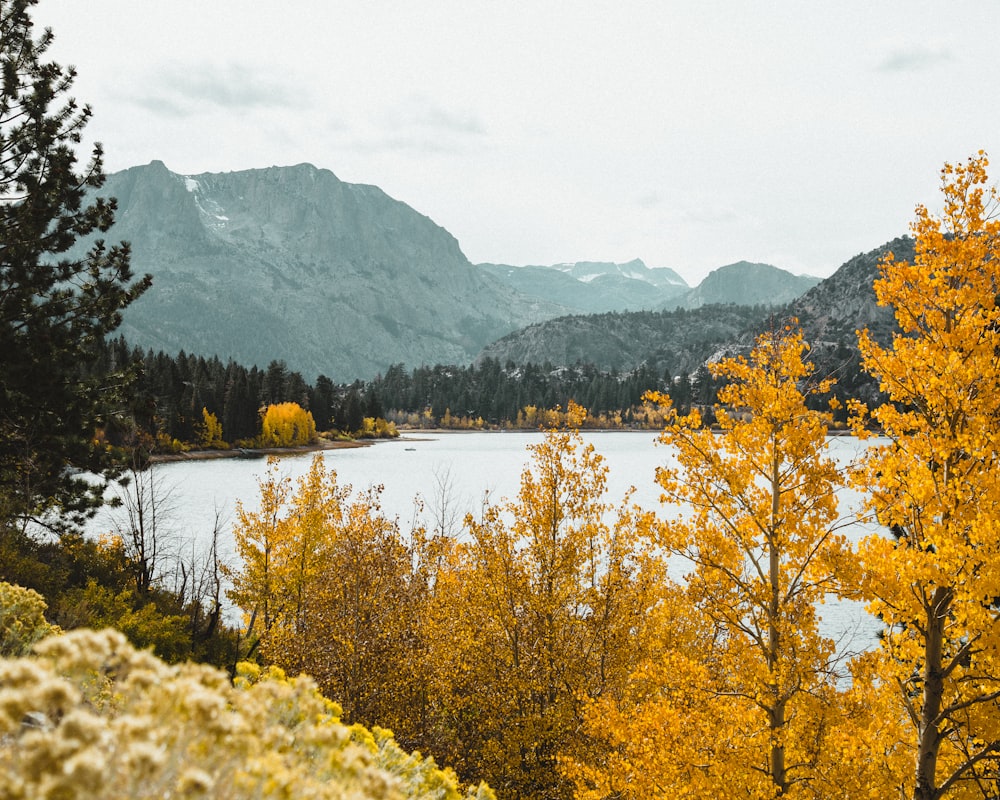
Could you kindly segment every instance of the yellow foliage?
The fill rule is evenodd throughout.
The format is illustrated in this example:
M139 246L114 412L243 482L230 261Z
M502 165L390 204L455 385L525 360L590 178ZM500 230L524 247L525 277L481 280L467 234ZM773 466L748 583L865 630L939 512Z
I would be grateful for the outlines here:
M674 650L633 677L641 687L654 680L657 689L638 701L634 711L608 730L644 790L622 787L620 773L588 776L591 784L612 786L632 797L648 796L655 786L662 797L797 797L822 796L818 767L824 751L823 736L835 697L830 668L835 646L818 634L816 606L827 593L837 591L837 579L849 565L849 548L837 529L838 512L835 492L842 479L825 450L828 415L808 409L802 386L811 378L812 366L802 360L806 348L801 333L787 329L763 334L749 358L728 359L713 366L713 373L730 381L720 392L716 414L720 434L703 428L697 410L682 418L672 411L660 441L671 447L676 463L656 470L666 500L688 510L660 526L660 545L689 564L686 595L712 639L698 652ZM631 722L641 731L634 744L625 737L623 726ZM621 714L622 707L609 708L600 706L608 715ZM666 398L651 394L650 399L669 408Z
M377 439L388 438L397 438L399 434L394 423L381 418L367 417L363 417L362 427L358 434L361 438L373 438Z
M578 724L586 700L619 689L644 654L648 614L658 601L666 581L662 564L647 548L652 517L630 506L627 497L616 513L605 503L606 467L591 445L584 445L578 433L550 431L543 442L530 446L532 465L523 472L517 499L485 507L479 519L466 519L471 540L451 547L436 580L434 594L425 624L436 642L434 666L426 673L441 694L441 727L453 733L455 752L467 771L482 775L507 798L567 797L573 786L557 770L557 756L580 756L587 746Z
M268 405L262 414L262 429L260 443L262 447L283 447L309 444L316 440L316 427L312 414L293 402Z
M207 409L203 407L202 414L202 423L199 427L199 443L201 447L208 449L216 449L229 447L224 440L222 426L214 413L210 413Z
M308 472L295 485L279 475L277 459L270 460L268 474L261 482L261 510L249 515L240 505L234 539L244 567L234 573L231 596L260 630L262 656L290 672L306 671L316 679L322 689L341 703L349 720L397 726L407 736L414 725L406 710L417 676L398 669L400 664L412 659L412 631L419 623L420 614L411 585L412 553L403 540L396 522L380 514L378 487L353 497L351 487L338 485L336 471L325 469L322 456L315 457Z
M26 654L34 644L52 633L59 631L58 627L50 625L43 616L47 607L43 597L33 590L0 581L0 656L20 656Z
M869 509L894 536L871 535L859 549L864 572L858 588L887 626L877 678L896 689L903 726L896 746L910 753L912 770L898 790L915 798L937 798L944 792L996 795L1000 765L1000 630L997 607L1000 590L1000 544L995 521L1000 518L1000 324L1000 192L986 188L988 159L981 153L964 164L946 165L942 171L943 214L939 217L918 205L914 224L915 256L912 264L885 257L875 289L880 304L893 306L901 332L885 348L864 331L858 336L865 369L877 377L891 400L870 415L890 443L871 450L858 476L858 484L871 490ZM859 415L854 422L859 432L869 419Z

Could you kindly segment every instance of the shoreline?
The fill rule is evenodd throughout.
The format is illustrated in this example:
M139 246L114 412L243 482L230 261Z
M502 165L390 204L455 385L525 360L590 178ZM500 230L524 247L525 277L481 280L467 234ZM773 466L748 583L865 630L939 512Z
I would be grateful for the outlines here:
M177 453L159 453L150 456L149 463L168 463L190 461L227 459L263 459L270 455L297 455L328 450L349 449L371 446L381 442L419 441L441 435L484 433L502 434L507 433L544 433L548 431L513 428L489 429L414 428L399 430L400 436L391 439L321 440L314 444L289 447L255 448L234 448L226 450L194 450ZM582 428L580 433L616 433L659 434L661 429L624 428L620 429ZM836 438L853 436L851 430L829 430L827 436Z
M294 455L329 450L357 448L370 446L378 441L370 439L368 440L321 440L314 444L289 447L255 448L234 448L226 450L217 449L211 450L194 450L177 453L165 453L150 455L150 463L165 463L190 461L226 459L262 459L270 455Z

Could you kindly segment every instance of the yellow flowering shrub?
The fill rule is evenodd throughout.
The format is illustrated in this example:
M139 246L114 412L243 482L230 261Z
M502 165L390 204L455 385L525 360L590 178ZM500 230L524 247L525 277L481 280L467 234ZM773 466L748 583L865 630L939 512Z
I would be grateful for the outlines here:
M432 760L403 753L387 731L350 728L340 722L340 707L320 695L310 678L289 679L278 670L263 671L252 665L242 665L233 683L223 671L197 664L167 665L148 652L135 650L119 631L104 631L79 630L48 638L36 645L33 656L0 660L0 795L11 800L42 798L65 800L133 798L349 798L353 800L407 798L458 800L463 797L453 773L438 769ZM465 792L467 800L492 800L492 792L484 785Z
M47 622L44 616L46 604L42 596L33 590L0 581L0 656L18 656L26 654L33 644L58 629Z

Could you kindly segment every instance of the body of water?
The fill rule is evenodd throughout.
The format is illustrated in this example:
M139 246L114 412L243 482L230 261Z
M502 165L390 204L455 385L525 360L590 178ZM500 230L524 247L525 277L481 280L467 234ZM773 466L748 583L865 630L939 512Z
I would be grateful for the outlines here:
M381 485L383 513L397 517L404 531L414 524L424 524L431 528L443 521L457 531L466 512L477 514L486 499L495 504L517 495L522 472L531 461L527 446L542 441L543 434L532 432L437 432L405 434L395 441L381 441L366 447L322 451L327 467L337 470L338 482L359 491ZM232 524L238 499L249 510L257 509L259 497L258 481L266 471L265 459L221 459L159 463L152 468L164 509L157 527L179 551L193 555L206 552L217 519L220 523L220 557L233 562ZM635 489L632 502L665 516L654 471L671 460L670 449L656 443L657 434L649 432L584 432L582 437L604 457L608 470L606 502L616 507L631 487ZM824 632L842 642L841 651L871 646L878 626L858 604L836 601L823 606ZM852 437L830 437L830 455L845 466L867 446ZM281 457L280 470L294 480L307 472L315 453ZM113 530L121 521L122 510L106 509L88 527L93 534ZM840 497L841 513L846 517L861 506L861 496L845 488ZM855 524L850 531L854 539L868 531Z

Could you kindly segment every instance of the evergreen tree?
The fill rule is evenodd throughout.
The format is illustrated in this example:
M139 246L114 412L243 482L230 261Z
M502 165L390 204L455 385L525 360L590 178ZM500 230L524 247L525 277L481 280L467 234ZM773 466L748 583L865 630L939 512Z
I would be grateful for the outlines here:
M113 468L109 452L94 434L116 409L124 409L129 382L126 369L113 376L96 375L89 367L99 361L102 337L119 327L122 310L149 286L150 278L133 279L127 243L109 247L97 239L82 256L73 246L79 239L106 232L114 220L114 200L86 198L104 183L101 146L95 145L88 166L78 172L75 150L92 110L66 97L76 73L44 58L54 36L47 30L35 39L30 10L37 0L0 0L0 304L0 505L0 521L43 517L55 509L79 515L100 502L100 487L91 487L66 467L70 466L107 474Z

